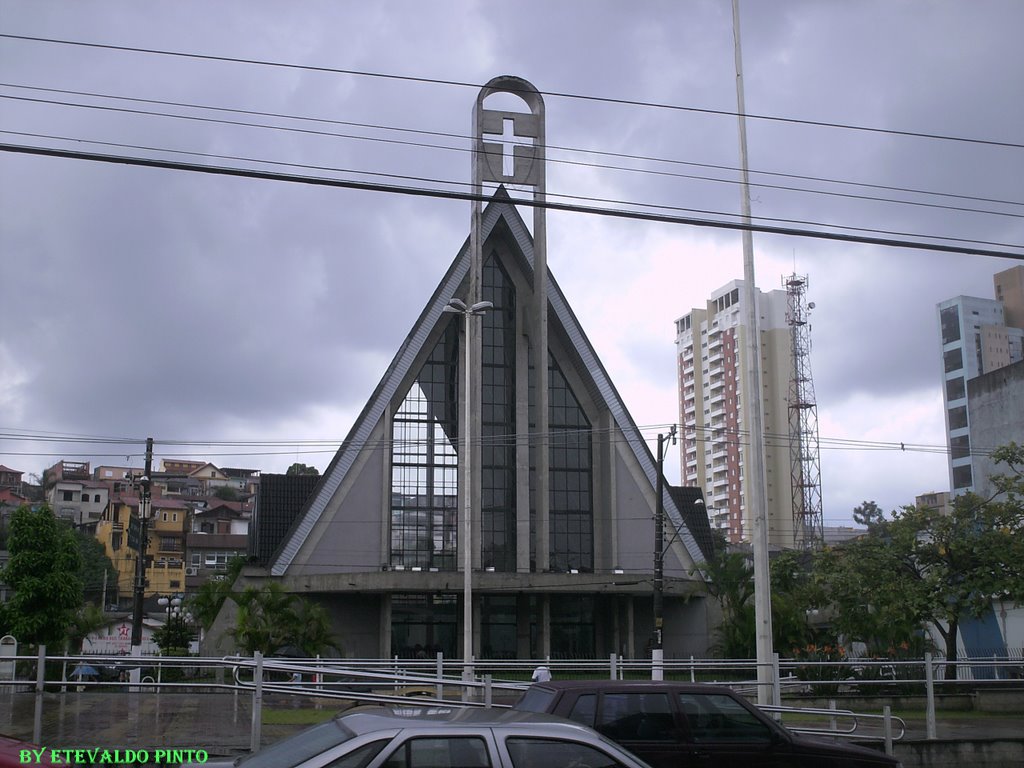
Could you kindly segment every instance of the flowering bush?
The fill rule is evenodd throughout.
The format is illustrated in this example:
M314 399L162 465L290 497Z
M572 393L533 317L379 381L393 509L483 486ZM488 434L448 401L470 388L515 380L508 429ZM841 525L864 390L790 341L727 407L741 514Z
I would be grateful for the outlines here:
M802 647L793 647L792 658L800 663L795 669L796 675L803 681L813 682L812 692L819 695L835 694L838 690L838 684L822 684L822 681L846 681L852 676L852 670L847 661L847 653L844 647L837 642L828 642L823 644L809 643Z
M883 649L877 648L869 648L866 660L872 663L857 667L857 678L870 684L863 689L868 693L879 693L883 691L892 694L904 694L920 692L920 685L903 681L920 680L925 677L920 663L912 664L899 663L911 661L921 662L926 651L930 649L930 645L923 635L914 635L908 639L892 642ZM882 681L887 681L887 685L878 685Z

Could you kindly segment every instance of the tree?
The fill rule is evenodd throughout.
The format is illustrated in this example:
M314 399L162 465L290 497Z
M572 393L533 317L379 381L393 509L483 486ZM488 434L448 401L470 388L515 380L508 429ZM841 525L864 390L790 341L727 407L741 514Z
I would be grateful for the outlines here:
M894 521L894 527L905 529L904 538L910 554L904 558L908 568L912 567L924 590L926 618L933 623L945 642L945 656L948 661L956 661L959 622L964 616L979 617L991 609L993 599L1003 597L1018 602L1024 600L1024 512L1020 504L1008 502L986 502L974 494L966 494L955 498L951 514L943 515L931 510L908 508ZM947 678L955 677L955 668L951 665L947 667Z
M754 594L753 570L749 555L744 552L728 551L723 538L716 543L712 558L700 565L706 576L709 594L718 601L722 614L722 620L716 632L717 637L715 650L721 658L751 658L756 657L755 616L752 598Z
M988 501L970 493L955 498L950 514L908 506L871 526L867 535L821 555L817 576L836 606L836 625L851 639L865 641L872 650L885 650L921 641L920 631L930 623L942 637L947 661L956 661L960 620L966 617L979 617L991 608L993 599L1024 600L1024 450L1012 444L993 453L998 463L1006 464L1011 474L995 476L997 495ZM946 677L955 677L955 666L947 666Z
M922 631L927 597L907 558L910 553L906 546L895 546L893 532L882 522L865 536L816 553L813 567L816 584L828 598L823 604L829 606L832 629L848 642L863 642L870 656L883 656L904 644L908 644Z
M329 619L325 610L320 606L300 597L287 593L279 583L271 582L259 587L249 587L233 598L239 606L235 626L230 633L241 650L251 656L258 650L268 657L286 650L312 656L336 647L332 640Z
M291 644L298 628L298 620L293 608L294 597L286 592L278 582L272 582L260 587L249 587L234 598L239 607L235 627L229 631L241 650L249 656L259 651L267 656L274 655Z
M728 551L723 538L715 549L715 557L701 566L707 576L708 592L719 602L722 612L722 621L717 630L716 651L723 658L756 658L756 640L753 567L751 553L743 551ZM809 624L807 608L821 604L825 601L811 575L809 556L802 552L784 552L773 559L770 565L773 641L775 649L803 648L809 643L818 641L820 633Z
M105 626L107 619L102 608L90 603L81 606L75 611L68 629L67 638L67 653L72 654L79 653L84 640L88 635Z
M297 620L297 629L292 643L304 656L311 657L321 654L328 650L337 650L330 627L330 621L326 610L321 604L305 599L299 598L294 609Z
M80 559L79 577L82 584L84 598L102 607L105 586L109 594L116 593L118 582L118 572L106 553L103 545L98 539L79 529L75 533Z
M213 494L215 498L226 501L238 501L239 495L236 489L230 486L220 486L215 489Z
M187 609L195 618L204 631L208 631L213 625L224 603L232 594L233 586L245 562L242 557L235 557L228 562L226 575L222 578L210 579L204 582L187 602Z
M812 610L827 604L827 600L813 576L814 554L808 551L786 550L773 557L770 564L772 623L775 648L782 653L817 645L836 645L834 632L826 631L811 621Z
M54 648L62 648L77 609L82 605L82 585L79 577L80 557L76 538L71 528L64 522L56 519L51 509L45 505L35 510L23 505L11 517L8 541L10 558L0 577L14 591L5 610L6 631L18 638L20 642L34 645L45 644Z
M166 623L153 632L153 640L165 656L183 656L188 655L189 646L192 639L192 632L183 616L170 615Z
M989 477L996 490L996 497L1001 495L1005 496L1002 502L1013 505L1024 504L1024 446L1018 446L1014 441L997 449L992 452L992 459L998 465L1005 464L1010 474L999 473Z
M293 463L286 471L286 475L319 475L319 471L316 467L307 465L303 463Z
M858 524L870 529L884 521L885 517L883 512L874 500L870 501L865 500L862 504L854 508L853 513L853 520Z

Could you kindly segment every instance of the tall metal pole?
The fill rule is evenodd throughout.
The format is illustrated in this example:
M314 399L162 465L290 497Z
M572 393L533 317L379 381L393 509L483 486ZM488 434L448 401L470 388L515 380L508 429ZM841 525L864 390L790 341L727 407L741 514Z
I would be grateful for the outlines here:
M663 498L664 488L663 471L665 443L670 440L675 444L676 426L673 424L668 435L657 434L657 463L655 518L654 575L653 611L654 615L654 642L652 652L652 680L663 680L663 604L664 582L664 507Z
M771 664L773 651L767 519L766 465L764 451L763 398L762 394L759 316L755 301L755 284L752 233L746 228L742 235L744 271L743 299L746 309L748 374L746 396L747 412L750 416L749 473L748 500L753 509L753 525L752 544L754 564L755 634L758 669L758 704L769 705L773 700L774 681ZM738 0L732 1L740 155L742 174L741 197L743 222L749 225L751 218L747 146Z
M142 654L143 607L144 601L149 508L150 502L153 444L153 438L147 438L145 458L144 473L140 479L139 508L139 537L133 600L133 615L131 639L131 656L139 658ZM139 681L139 667L133 667L130 672L130 682L136 685Z
M465 680L471 680L473 676L472 662L473 654L472 554L472 449L470 440L471 430L471 416L472 346L470 336L471 326L470 322L471 312L467 307L463 313L464 321L465 351L465 386L463 430L463 452L465 460L464 485L464 496L462 520L463 552L463 592L463 630L463 676Z
M473 355L471 339L471 317L482 315L493 306L492 302L481 301L468 306L459 299L453 297L442 311L461 314L464 319L464 336L465 340L463 402L461 437L462 447L460 461L462 472L461 544L464 576L463 580L464 602L463 609L463 679L472 679L473 637L472 580L473 550L472 528L473 508L473 463L472 458L474 447L471 442L473 414Z

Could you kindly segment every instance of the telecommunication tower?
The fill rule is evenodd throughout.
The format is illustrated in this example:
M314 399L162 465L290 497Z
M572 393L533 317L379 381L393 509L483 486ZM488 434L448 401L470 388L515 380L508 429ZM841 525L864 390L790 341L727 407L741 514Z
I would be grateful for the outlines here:
M787 322L790 327L793 365L788 398L791 457L791 482L796 543L807 550L823 544L823 524L820 476L820 453L816 403L810 365L810 334L809 313L815 306L813 302L805 304L805 292L808 286L808 277L794 274L782 279L787 291Z

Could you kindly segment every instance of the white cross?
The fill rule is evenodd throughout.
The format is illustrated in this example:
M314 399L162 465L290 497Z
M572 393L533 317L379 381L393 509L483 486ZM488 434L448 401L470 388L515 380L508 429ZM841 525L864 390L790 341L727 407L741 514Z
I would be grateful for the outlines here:
M485 134L490 137L496 137L502 148L502 175L506 177L510 177L514 175L514 146L518 143L515 142L514 119L505 117L502 121L503 130L501 134Z

